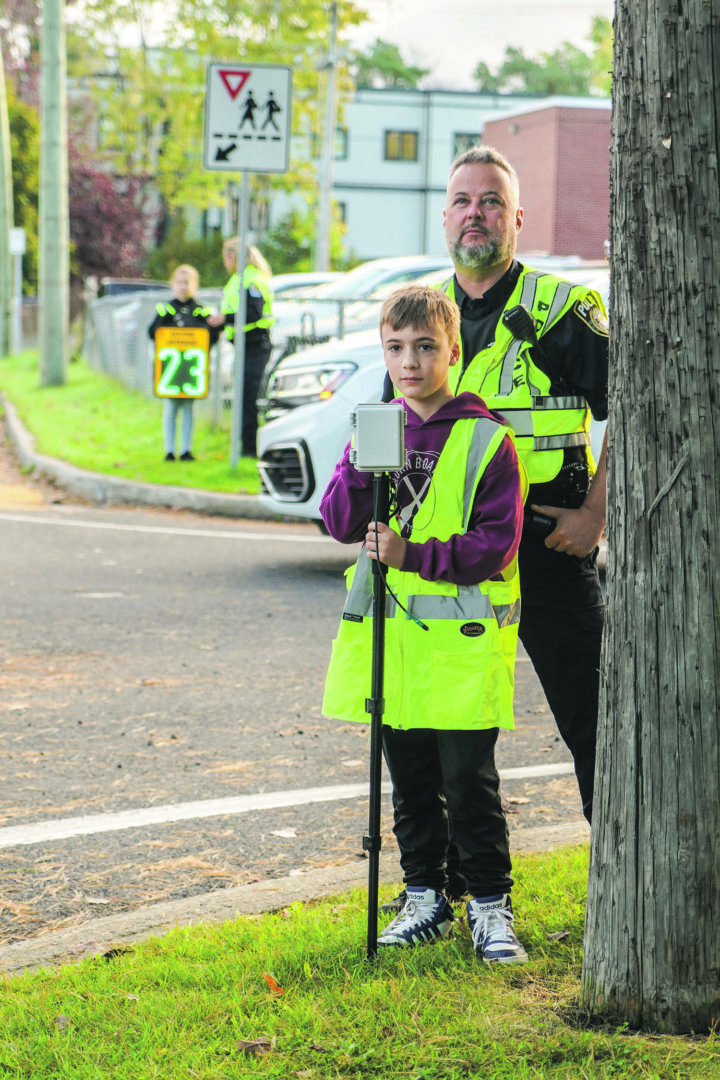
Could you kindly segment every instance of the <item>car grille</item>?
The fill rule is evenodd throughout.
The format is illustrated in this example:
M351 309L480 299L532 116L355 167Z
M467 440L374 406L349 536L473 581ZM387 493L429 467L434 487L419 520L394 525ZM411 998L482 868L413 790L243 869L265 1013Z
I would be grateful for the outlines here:
M257 464L263 486L267 493L282 502L305 502L311 497L315 489L315 480L307 447L303 441L275 445L267 449Z

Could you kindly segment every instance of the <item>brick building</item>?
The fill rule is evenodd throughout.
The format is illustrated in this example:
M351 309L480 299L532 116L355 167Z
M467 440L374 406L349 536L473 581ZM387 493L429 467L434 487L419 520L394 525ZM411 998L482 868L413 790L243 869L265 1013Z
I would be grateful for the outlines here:
M520 181L521 201L525 214L518 250L525 252L545 252L557 255L578 255L587 259L602 259L605 255L605 243L609 235L610 104L605 100L594 102L584 99L572 105L566 97L561 105L548 102L485 121L482 141L497 148L515 167Z

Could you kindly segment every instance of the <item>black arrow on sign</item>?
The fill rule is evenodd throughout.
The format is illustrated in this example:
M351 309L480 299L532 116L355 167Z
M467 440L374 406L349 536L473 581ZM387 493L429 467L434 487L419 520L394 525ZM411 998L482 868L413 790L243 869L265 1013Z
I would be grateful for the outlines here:
M218 148L215 158L216 161L227 161L229 156L237 147L237 143L231 143L226 149Z

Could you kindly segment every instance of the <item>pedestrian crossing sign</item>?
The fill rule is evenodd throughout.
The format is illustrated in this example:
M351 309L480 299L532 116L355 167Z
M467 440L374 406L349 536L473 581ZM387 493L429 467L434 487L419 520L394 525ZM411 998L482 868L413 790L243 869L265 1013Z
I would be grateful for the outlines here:
M211 63L207 66L203 145L203 165L207 170L241 172L286 172L289 166L289 155L292 71L287 65L248 64L228 61Z

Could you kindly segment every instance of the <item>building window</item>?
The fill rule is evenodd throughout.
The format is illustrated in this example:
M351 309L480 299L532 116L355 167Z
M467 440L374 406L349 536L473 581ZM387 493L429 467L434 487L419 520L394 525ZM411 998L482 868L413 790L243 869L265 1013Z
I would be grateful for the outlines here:
M481 144L482 140L482 133L455 133L453 137L453 159L472 147Z
M410 131L385 131L385 146L384 159L388 161L418 161L418 132Z
M344 161L348 159L348 151L349 147L348 132L347 128L341 127L337 127L335 136L334 157L335 161Z
M336 218L340 223L345 224L347 223L347 205L345 201L334 201L334 206Z

